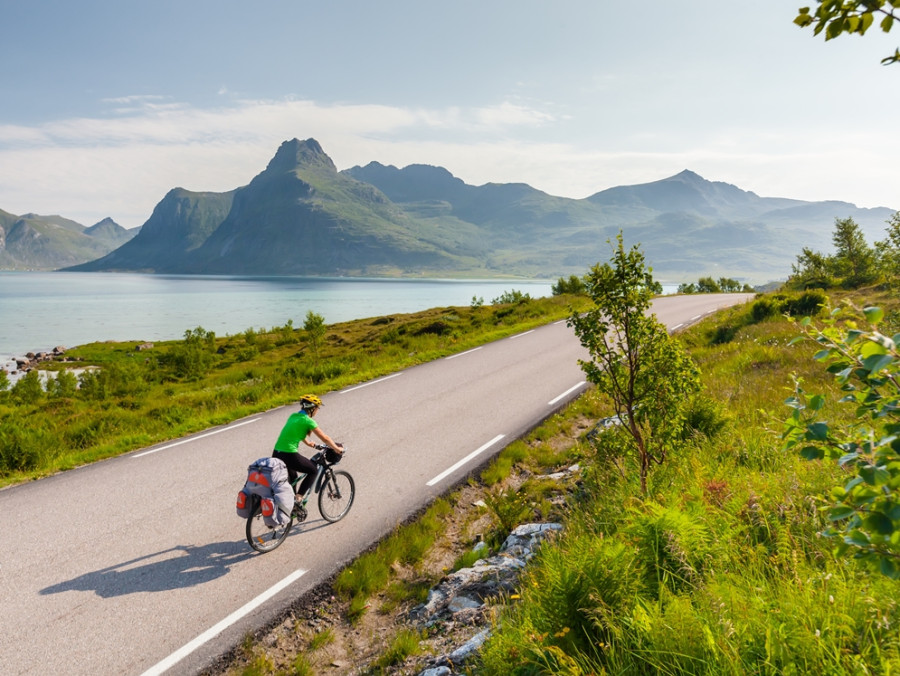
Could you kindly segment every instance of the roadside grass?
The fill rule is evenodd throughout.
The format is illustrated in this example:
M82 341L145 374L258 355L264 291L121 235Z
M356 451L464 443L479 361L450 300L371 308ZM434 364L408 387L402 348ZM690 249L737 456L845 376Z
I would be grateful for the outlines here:
M184 340L156 343L152 348L137 350L142 341L94 343L69 350L64 361L51 362L42 368L61 374L72 368L82 371L78 390L72 377L56 379L46 391L30 382L0 392L0 486L43 476L229 422L291 402L306 392L323 393L393 373L399 370L567 317L571 306L586 302L578 296L558 296L490 306L439 308L416 313L366 319L329 325L321 345L314 350L307 332L288 323L281 327L250 329L235 335L216 337L199 327L186 332Z
M630 460L617 455L614 430L600 434L587 454L584 489L569 512L562 536L542 547L522 579L517 600L504 606L474 670L481 674L592 673L623 674L826 673L892 673L900 669L900 642L895 629L900 617L900 582L867 572L852 561L833 557L832 543L819 535L826 525L819 499L842 480L842 471L832 463L806 461L781 450L780 430L788 412L783 402L791 393L791 373L796 374L815 391L833 391L832 379L811 359L816 347L806 344L788 345L798 331L778 315L759 311L752 303L707 320L683 334L702 373L705 390L679 453L652 473L649 495L642 500ZM878 301L896 310L897 300L883 295ZM837 407L827 412L835 419L847 415Z
M377 675L385 673L388 668L401 663L409 657L422 651L420 643L423 636L420 632L407 628L402 628L396 634L388 647L369 669L362 673Z

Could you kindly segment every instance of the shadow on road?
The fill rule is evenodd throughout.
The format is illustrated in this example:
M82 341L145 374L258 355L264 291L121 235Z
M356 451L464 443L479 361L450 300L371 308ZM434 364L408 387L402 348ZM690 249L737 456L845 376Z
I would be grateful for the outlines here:
M245 540L215 543L201 546L177 546L157 553L144 556L113 566L85 574L71 580L43 588L39 593L45 595L74 590L79 591L94 591L98 596L106 598L141 592L157 592L200 585L225 575L231 566L249 558L253 554Z

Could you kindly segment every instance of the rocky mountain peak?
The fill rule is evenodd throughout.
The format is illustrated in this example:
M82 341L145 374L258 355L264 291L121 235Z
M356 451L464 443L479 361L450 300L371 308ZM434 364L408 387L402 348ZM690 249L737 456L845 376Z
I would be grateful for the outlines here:
M268 165L266 172L284 172L293 171L299 168L320 168L336 173L336 167L331 159L323 150L321 146L316 140L311 138L304 141L295 138L291 140L283 142Z

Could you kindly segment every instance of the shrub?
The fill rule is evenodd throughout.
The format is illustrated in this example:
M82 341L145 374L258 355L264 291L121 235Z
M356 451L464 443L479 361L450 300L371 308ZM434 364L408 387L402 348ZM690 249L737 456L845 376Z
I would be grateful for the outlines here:
M492 305L517 304L521 304L529 302L532 299L528 293L523 293L518 290L510 290L508 291L504 291L499 297L495 298L491 301Z
M16 382L11 391L14 400L23 405L33 405L40 401L44 396L44 389L39 374L35 369L27 372L25 376L21 378Z
M718 435L730 422L730 416L724 406L711 398L701 395L696 395L691 400L685 411L683 439L694 437L698 432L707 438L712 438Z
M78 381L75 375L67 369L59 372L55 378L48 380L47 387L48 395L53 398L70 398L76 396Z
M649 589L665 587L673 591L678 591L693 587L700 581L710 537L707 527L695 516L676 508L668 508L652 502L646 502L635 514L628 531L637 546L637 550L645 575L645 583Z
M820 311L828 302L828 297L822 290L807 290L798 297L788 300L785 309L786 313L792 316L813 316L818 315Z

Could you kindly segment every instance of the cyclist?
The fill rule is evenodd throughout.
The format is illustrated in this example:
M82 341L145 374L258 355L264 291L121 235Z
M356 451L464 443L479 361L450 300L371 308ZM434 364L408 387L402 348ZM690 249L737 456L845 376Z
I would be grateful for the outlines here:
M298 445L302 442L313 449L316 444L306 439L312 431L320 440L341 454L343 450L342 446L333 441L318 425L314 418L322 403L321 399L316 395L308 394L299 398L300 410L291 414L281 431L275 445L273 457L280 459L287 465L290 482L294 481L300 472L307 474L297 491L297 501L307 494L316 473L316 466L311 460L300 454ZM305 497L301 504L306 505Z

